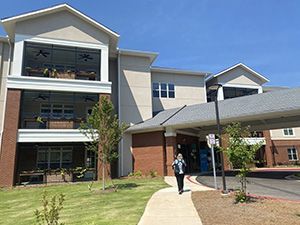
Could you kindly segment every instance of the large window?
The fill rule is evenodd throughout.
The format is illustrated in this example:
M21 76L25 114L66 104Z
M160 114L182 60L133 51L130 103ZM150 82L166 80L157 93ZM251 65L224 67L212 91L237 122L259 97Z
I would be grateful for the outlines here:
M63 119L61 118L68 119L72 119L74 116L74 109L73 105L55 104L41 104L41 114L40 114L42 118L46 118Z
M175 98L175 85L170 83L162 83L155 82L152 86L153 93L153 97L160 98Z
M39 147L37 153L37 167L41 169L49 169L66 168L70 168L72 163L72 147L70 146L65 146L61 147L57 146L42 146L44 147Z
M290 161L297 161L298 160L298 156L297 149L294 147L290 147L292 148L288 148L288 157Z
M48 77L66 79L96 80L100 80L100 50L88 49L73 47L68 47L56 45L52 45L29 43L25 42L25 50L23 66L23 74L27 76L44 77Z
M294 132L293 128L286 128L282 130L284 131L283 132L284 136L294 136Z
M249 95L258 94L258 89L244 88L228 87L223 87L224 95L224 99L226 99L238 97L245 96Z

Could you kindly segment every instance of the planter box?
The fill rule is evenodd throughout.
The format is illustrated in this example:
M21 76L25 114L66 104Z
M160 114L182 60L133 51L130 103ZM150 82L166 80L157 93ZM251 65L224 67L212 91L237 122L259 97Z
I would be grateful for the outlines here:
M62 79L75 79L75 73L69 72L71 73L66 73L68 72L64 73L59 73L57 74L57 78Z
M46 182L48 183L52 183L67 182L71 182L73 181L73 177L71 173L69 174L66 173L65 175L61 175L60 173L47 173L46 176Z
M48 126L49 129L73 129L74 127L74 122L69 120L51 120L47 123L49 123Z

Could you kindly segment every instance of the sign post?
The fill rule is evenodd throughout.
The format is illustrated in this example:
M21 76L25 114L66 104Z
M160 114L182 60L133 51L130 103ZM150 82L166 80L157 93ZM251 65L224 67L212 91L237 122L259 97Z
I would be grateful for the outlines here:
M216 145L216 143L215 134L209 134L207 138L208 140L208 145L210 146L211 150L212 164L213 168L214 184L215 189L218 189L217 185L216 174L215 159L214 149L214 145Z

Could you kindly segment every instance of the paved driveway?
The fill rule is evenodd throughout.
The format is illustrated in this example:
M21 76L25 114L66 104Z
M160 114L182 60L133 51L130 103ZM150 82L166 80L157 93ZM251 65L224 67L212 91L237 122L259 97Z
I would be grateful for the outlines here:
M281 198L293 200L300 200L300 180L288 180L284 177L296 173L292 171L258 171L256 172L251 172L248 179L249 183L248 184L248 191L251 194ZM226 176L227 186L228 189L234 189L239 188L239 183L238 178L236 178L234 172L226 172ZM195 179L199 182L210 187L214 187L213 180L213 174L202 174ZM217 180L218 188L222 187L221 173L217 173Z

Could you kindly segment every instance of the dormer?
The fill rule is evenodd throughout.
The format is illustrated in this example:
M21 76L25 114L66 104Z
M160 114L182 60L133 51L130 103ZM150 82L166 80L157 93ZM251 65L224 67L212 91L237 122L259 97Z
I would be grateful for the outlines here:
M220 100L254 94L258 94L263 92L262 85L269 81L268 79L259 73L242 63L239 63L218 73L210 76L206 80L208 101L211 101L214 97L214 91L209 91L209 87L218 83L221 87L218 93L218 99Z

